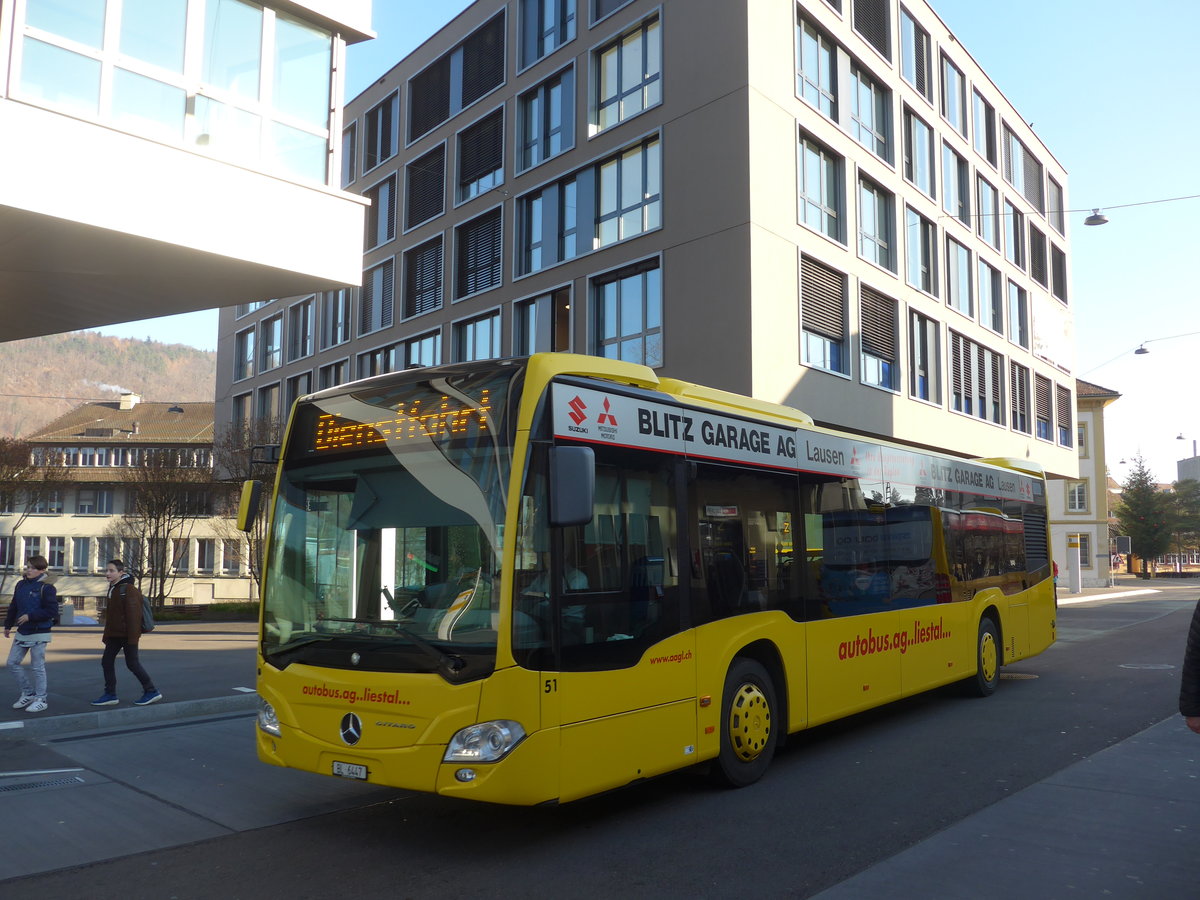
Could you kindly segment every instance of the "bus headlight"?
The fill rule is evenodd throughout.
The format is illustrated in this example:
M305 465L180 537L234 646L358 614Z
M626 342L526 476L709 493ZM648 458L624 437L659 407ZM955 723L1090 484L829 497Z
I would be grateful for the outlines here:
M281 737L280 724L276 712L271 704L260 696L259 701L257 720L258 727L266 733L277 737Z
M510 720L495 720L476 724L460 730L451 739L443 758L443 762L459 762L480 763L495 762L504 758L525 737L526 733L520 723Z

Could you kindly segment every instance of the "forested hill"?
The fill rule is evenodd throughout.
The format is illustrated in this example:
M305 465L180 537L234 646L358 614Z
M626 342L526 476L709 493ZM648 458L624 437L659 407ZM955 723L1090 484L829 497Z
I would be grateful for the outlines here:
M184 345L106 336L86 331L0 343L0 437L23 437L87 400L116 400L121 393L132 391L148 401L209 401L214 400L216 353Z

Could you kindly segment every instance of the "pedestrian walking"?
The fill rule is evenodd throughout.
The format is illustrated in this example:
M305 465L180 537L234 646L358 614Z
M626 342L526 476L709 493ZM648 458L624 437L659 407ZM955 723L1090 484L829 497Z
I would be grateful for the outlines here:
M1188 633L1183 665L1179 704L1180 713L1184 716L1188 727L1196 733L1200 733L1200 602L1198 602L1193 614Z
M55 587L46 581L47 560L41 555L28 557L22 578L16 587L4 622L4 637L8 639L13 628L17 631L6 662L20 689L20 697L11 705L15 709L24 709L29 713L43 712L48 708L45 657L47 645L51 640L51 631L59 610ZM30 657L30 667L33 673L32 686L22 663L27 652Z
M144 694L133 703L138 706L149 705L162 699L162 695L155 687L151 678L139 661L138 646L142 631L142 594L134 584L132 576L126 572L125 562L114 558L107 563L105 577L110 583L103 635L104 651L102 658L102 669L105 683L103 694L90 704L94 706L114 706L120 702L117 693L115 663L117 655L123 651L127 668L140 682Z

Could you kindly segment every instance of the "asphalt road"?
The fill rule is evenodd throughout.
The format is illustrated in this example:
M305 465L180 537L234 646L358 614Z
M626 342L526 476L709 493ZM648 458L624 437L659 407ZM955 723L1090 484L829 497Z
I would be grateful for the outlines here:
M808 732L789 741L762 782L740 791L717 789L694 773L683 773L564 807L529 809L492 807L368 788L358 795L330 794L341 781L263 768L253 760L248 718L161 727L157 738L172 761L159 784L145 783L149 795L173 791L174 803L213 824L213 835L179 846L6 882L0 890L7 899L70 896L128 898L393 896L730 897L809 897L871 867L972 814L1174 714L1184 637L1197 592L1191 585L1136 599L1095 600L1061 608L1058 643L1041 656L1006 669L1001 687L991 699L968 698L949 688ZM119 772L122 752L115 738L101 735L60 747L82 766ZM1007 897L1002 885L979 886L969 892L976 897ZM241 777L235 798L204 779L233 782L235 768ZM918 888L897 885L896 897L923 897ZM208 775L187 764L188 753L211 769ZM290 778L282 790L274 772Z

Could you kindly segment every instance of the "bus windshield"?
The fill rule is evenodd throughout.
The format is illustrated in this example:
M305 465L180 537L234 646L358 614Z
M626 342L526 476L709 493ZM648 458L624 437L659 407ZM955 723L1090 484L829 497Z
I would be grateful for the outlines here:
M421 380L417 371L366 383L343 393L319 395L297 408L281 470L264 583L263 656L280 669L296 662L369 671L436 672L453 681L483 677L494 669L498 613L494 581L499 570L506 484L512 463L508 403L514 369L497 372L493 366L487 374L444 374L435 381Z

